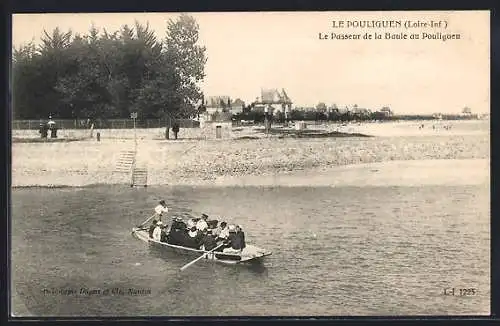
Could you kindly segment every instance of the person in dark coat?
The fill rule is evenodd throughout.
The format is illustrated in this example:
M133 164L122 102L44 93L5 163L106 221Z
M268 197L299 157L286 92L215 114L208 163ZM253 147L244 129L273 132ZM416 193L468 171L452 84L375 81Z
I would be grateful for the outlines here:
M149 237L152 238L153 238L153 232L156 227L158 221L156 219L154 220L153 221L149 229Z
M213 249L217 246L217 242L215 238L212 233L212 230L209 229L205 235L203 239L203 249L207 251L209 251Z
M237 234L236 226L232 225L229 228L229 236L227 240L225 248L230 248L234 250L242 250L243 246L241 234Z
M178 137L178 133L180 129L179 123L175 122L172 127L172 130L174 134L174 138L177 139Z
M160 242L164 242L166 243L168 242L167 233L167 225L165 224L166 225L162 225L162 228L160 236Z
M241 227L238 225L236 228L236 235L239 239L240 245L241 245L241 249L244 249L246 246L245 239L245 235Z
M200 240L201 236L201 232L198 231L195 226L192 226L190 230L188 232L188 236L187 234L185 246L191 248L198 248L201 246L201 242Z
M174 219L173 223L172 221L171 231L169 232L168 239L168 243L175 245L177 245L184 246L186 241L187 234L186 225L182 220L183 219L175 218Z

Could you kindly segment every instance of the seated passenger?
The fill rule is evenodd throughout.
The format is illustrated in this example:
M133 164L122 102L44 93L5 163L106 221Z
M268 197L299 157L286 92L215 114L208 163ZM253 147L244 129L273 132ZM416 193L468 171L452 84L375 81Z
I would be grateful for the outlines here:
M229 230L226 222L222 222L216 231L216 235L218 238L218 240L225 240L228 238L229 234Z
M241 227L241 226L238 225L236 228L236 234L239 239L239 240L241 244L241 249L244 249L246 247L245 236L245 235Z
M156 227L158 221L156 219L154 220L153 221L149 229L149 237L152 238L153 238L153 232Z
M235 251L239 251L243 249L243 245L242 241L241 232L239 236L237 232L236 226L232 225L229 228L228 247L225 248L231 249Z
M161 230L160 237L160 241L163 242L167 243L168 242L167 237L168 233L167 232L167 227L169 226L165 225L162 225Z
M186 227L188 231L192 229L192 228L196 226L196 221L195 223L194 219L190 218L191 219L188 219Z
M174 230L185 230L186 228L186 224L181 218L175 217L172 223L171 229Z
M153 240L160 241L161 236L161 232L163 223L160 221L158 221L154 230L153 231Z
M200 237L199 232L196 228L195 226L192 226L190 230L188 232L184 246L192 248L198 248L200 247L199 240Z
M203 240L202 249L208 251L212 250L213 249L217 246L216 238L213 236L212 232L213 231L209 229L205 235L204 234Z
M174 245L185 246L187 235L186 230L177 228L176 229L172 229L170 233L168 235L168 243Z
M212 230L213 230L217 228L218 224L218 220L209 220L208 222L207 220L208 228Z
M197 222L196 227L198 230L203 232L204 231L207 229L208 229L208 225L207 221L208 219L208 215L204 214L203 213L201 219Z

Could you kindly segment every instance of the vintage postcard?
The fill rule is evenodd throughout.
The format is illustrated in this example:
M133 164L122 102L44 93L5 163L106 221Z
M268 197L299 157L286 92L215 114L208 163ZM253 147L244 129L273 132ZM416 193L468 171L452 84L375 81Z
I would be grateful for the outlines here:
M490 11L413 11L345 12L279 12L60 14L15 14L12 18L12 150L11 317L248 316L381 316L490 315Z

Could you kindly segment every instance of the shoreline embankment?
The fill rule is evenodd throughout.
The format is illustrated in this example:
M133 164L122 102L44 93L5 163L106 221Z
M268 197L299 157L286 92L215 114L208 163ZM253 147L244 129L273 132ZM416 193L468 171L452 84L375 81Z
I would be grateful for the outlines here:
M329 172L336 175L336 180L342 180L347 172L340 172L334 168L367 164L379 164L379 171L384 162L404 161L455 160L489 160L490 154L489 131L474 134L442 133L438 135L371 137L294 138L261 137L253 139L196 140L192 139L162 140L145 137L137 142L136 166L146 168L148 176L148 185L174 185L205 186L241 184L249 185L254 184L303 183L300 178L313 180L310 176ZM94 139L73 142L41 143L13 143L12 148L12 187L42 186L51 187L59 186L80 187L101 184L130 184L130 174L116 172L117 163L124 151L134 151L134 139L104 138L99 143ZM395 174L410 174L415 173L401 165L391 165ZM468 169L475 170L474 163L470 163ZM293 182L293 175L302 176ZM446 173L445 168L440 173Z

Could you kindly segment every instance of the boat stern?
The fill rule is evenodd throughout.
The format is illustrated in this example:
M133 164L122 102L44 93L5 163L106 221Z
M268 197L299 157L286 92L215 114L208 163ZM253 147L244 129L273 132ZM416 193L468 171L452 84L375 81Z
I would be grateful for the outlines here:
M273 253L271 251L251 245L247 245L242 251L241 255L242 257L242 262L247 261L251 261L260 260L267 256L269 256Z

